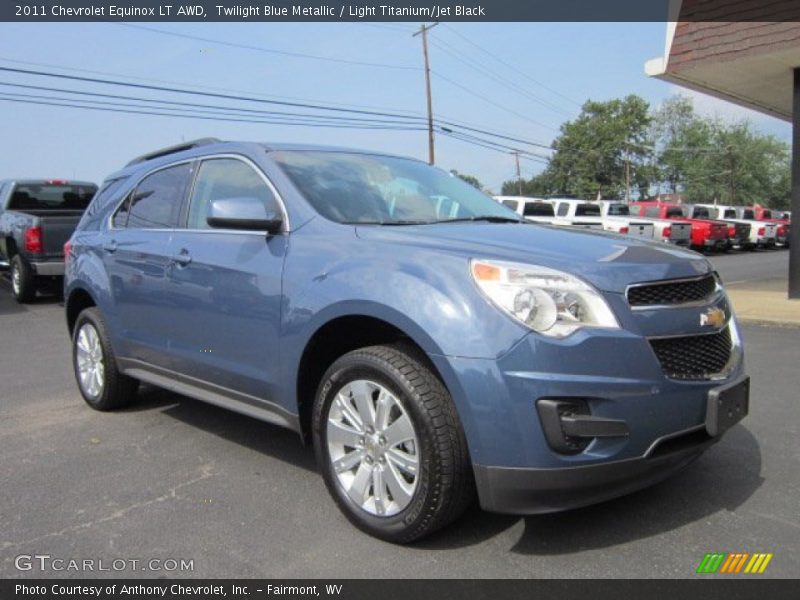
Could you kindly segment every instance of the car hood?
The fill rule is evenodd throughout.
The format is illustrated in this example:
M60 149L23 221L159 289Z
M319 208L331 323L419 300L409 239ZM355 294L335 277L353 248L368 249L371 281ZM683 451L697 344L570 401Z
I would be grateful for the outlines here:
M656 280L694 277L712 272L713 268L707 260L697 253L658 242L650 242L633 239L626 236L546 226L529 223L450 223L413 226L358 226L355 231L358 237L372 242L408 247L402 255L409 256L413 248L431 250L465 257L512 261L544 266L561 270L582 278L602 291L623 293L629 284Z

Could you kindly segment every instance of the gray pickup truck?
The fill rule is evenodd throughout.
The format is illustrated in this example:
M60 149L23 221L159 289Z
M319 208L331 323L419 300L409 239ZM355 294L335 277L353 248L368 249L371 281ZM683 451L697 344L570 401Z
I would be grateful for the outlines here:
M9 268L13 295L18 302L28 302L34 298L39 287L46 283L57 283L64 274L64 256L63 247L78 224L86 208L97 190L97 185L89 182L70 182L62 180L20 180L0 180L0 264Z

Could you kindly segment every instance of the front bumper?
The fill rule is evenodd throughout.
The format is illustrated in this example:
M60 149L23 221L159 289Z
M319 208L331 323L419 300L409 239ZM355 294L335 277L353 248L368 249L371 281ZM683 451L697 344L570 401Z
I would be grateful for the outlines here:
M664 440L650 456L583 466L568 467L556 469L511 468L475 465L474 470L481 508L491 512L522 515L555 512L590 505L624 495L660 482L691 463L720 438L711 438L701 428L670 439L680 441L676 446L670 446L669 440ZM658 453L659 446L674 449Z
M706 432L709 392L745 378L737 325L733 319L728 325L736 341L729 368L709 380L672 380L665 375L648 339L680 331L688 335L703 334L699 318L711 305L730 315L730 305L723 294L707 306L631 311L623 295L607 294L606 298L621 321L621 330L580 331L560 341L530 334L497 360L432 356L440 371L455 376L446 382L456 404L470 449L481 505L489 511L529 514L569 509L622 495L662 480L689 463L719 438ZM537 410L542 398L562 402L582 402L593 420L626 428L623 434L613 433L595 438L571 452L558 449L548 439L547 425Z

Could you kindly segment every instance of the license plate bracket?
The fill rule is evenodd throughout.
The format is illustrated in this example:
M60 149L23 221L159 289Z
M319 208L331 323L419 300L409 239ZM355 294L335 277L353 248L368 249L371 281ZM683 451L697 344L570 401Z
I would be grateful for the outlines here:
M718 436L743 419L749 413L749 396L750 378L747 376L742 379L727 385L716 388L709 391L707 401L705 426L708 433L713 437Z

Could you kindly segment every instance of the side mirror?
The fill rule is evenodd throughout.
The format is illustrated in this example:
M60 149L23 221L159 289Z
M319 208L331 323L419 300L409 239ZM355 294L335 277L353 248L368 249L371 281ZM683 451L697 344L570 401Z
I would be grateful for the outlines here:
M270 234L275 234L280 232L283 220L281 215L274 211L266 209L262 200L254 197L235 197L214 200L209 204L207 214L207 222L211 227L244 230L264 231Z

